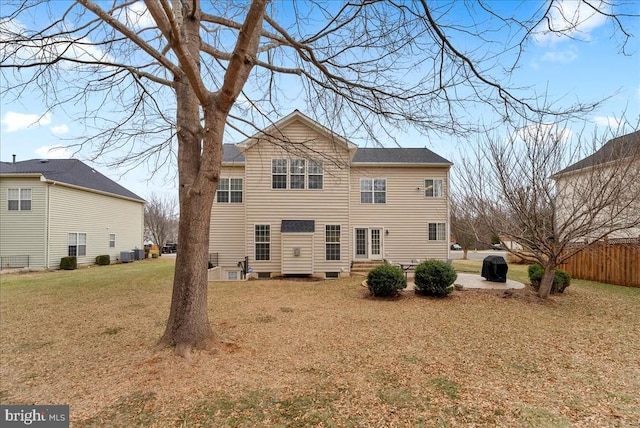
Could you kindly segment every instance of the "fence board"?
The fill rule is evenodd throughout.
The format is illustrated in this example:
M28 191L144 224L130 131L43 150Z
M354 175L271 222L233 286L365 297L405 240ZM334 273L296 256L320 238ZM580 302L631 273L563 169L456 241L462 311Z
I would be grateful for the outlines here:
M574 278L589 280L612 284L634 287L640 287L640 241L634 240L624 240L616 242L608 241L597 242L586 247L562 263L561 268L565 270Z

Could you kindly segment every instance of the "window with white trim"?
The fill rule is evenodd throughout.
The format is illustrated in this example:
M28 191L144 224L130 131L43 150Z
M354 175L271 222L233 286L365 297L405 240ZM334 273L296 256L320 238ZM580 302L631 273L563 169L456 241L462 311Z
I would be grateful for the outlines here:
M68 233L68 256L86 256L86 233Z
M243 178L230 178L224 177L219 179L217 192L216 195L216 203L243 203Z
M330 261L341 260L341 229L340 225L325 225L325 260Z
M428 241L446 241L446 223L428 223Z
M361 203L366 204L386 204L386 179L382 178L374 178L372 179L361 179L360 183Z
M109 247L111 248L115 248L116 240L116 235L114 234L109 234Z
M438 198L443 196L443 179L425 179L425 197L430 198Z
M9 211L31 211L32 193L30 188L27 189L23 188L10 188L7 192L7 198L8 204L7 206Z
M306 189L323 189L323 165L322 161L314 161L302 159L272 159L272 189L291 189L295 190Z
M255 225L254 239L255 243L255 261L270 261L270 225Z

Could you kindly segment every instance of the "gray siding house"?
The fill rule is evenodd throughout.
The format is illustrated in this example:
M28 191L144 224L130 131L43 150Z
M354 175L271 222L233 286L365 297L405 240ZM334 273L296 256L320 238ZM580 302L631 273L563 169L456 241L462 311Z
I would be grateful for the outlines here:
M428 258L447 259L449 255L449 171L452 163L426 148L360 148L299 112L294 112L238 145L225 144L220 181L211 216L210 252L217 260L217 266L210 274L211 279L229 280L240 279L241 271L238 262L247 257L253 276L266 277L281 275L312 275L324 278L347 276L359 262L380 262L384 260L399 263Z
M80 161L73 159L61 159L43 160L34 159L20 162L0 162L0 257L2 269L25 267L58 269L62 257L76 255L80 264L93 264L97 255L107 254L114 260L119 257L120 251L129 251L135 248L143 248L144 208L145 201L141 198Z

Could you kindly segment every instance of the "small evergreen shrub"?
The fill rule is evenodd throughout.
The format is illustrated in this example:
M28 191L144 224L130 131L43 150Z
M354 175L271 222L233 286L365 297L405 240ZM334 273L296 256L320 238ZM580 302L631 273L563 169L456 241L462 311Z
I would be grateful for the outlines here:
M73 270L77 269L77 257L75 256L69 256L67 257L63 257L61 258L60 267L61 270Z
M556 269L554 274L553 285L552 284L551 294L562 293L570 285L571 279L570 275L565 271L560 269ZM542 278L544 271L542 267L538 264L536 264L529 266L528 273L531 285L537 292L540 287Z
M111 264L110 263L110 256L108 255L100 255L96 256L96 264L102 266Z
M372 295L379 297L390 296L394 296L402 289L406 288L407 284L404 273L400 267L388 264L384 264L376 267L370 271L367 276L367 285Z
M152 252L151 254L153 259L160 257L158 256L160 255L156 252Z
M441 260L426 260L415 267L415 287L416 293L433 296L442 297L447 295L452 292L454 288L453 284L457 278L457 274L451 265Z

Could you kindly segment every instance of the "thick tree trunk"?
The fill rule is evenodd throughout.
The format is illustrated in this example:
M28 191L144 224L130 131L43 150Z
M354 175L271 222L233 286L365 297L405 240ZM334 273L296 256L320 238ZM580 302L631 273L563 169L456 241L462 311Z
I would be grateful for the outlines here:
M552 289L555 271L555 266L547 264L543 266L544 271L539 290L538 291L538 296L541 298L546 298L549 296Z

